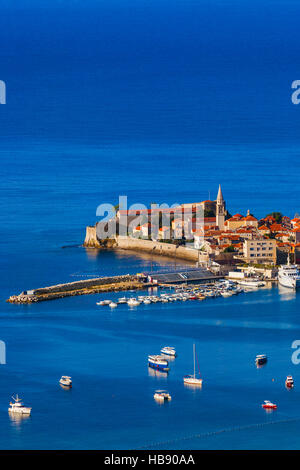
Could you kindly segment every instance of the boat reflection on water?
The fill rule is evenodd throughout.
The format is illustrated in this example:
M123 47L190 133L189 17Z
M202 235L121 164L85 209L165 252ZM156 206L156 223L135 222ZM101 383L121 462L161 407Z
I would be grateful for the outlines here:
M152 377L162 378L166 379L168 376L168 371L162 371L154 369L150 367L148 367L148 375Z
M23 414L17 413L8 413L9 418L12 426L16 428L20 428L22 424L31 419L31 417L32 416Z
M266 366L266 362L265 364L260 364L256 363L256 368L259 369L263 368Z
M72 387L65 385L64 385L60 383L59 382L59 386L64 390L66 390L71 391L72 389Z
M170 356L162 353L161 355L163 358L164 356L167 361L168 359L168 362L172 362L175 361L175 356Z
M281 298L281 300L286 301L294 300L296 297L296 291L297 290L286 287L285 287L279 284L278 287L279 294Z
M194 391L202 389L202 382L200 382L196 384L197 383L192 383L184 382L184 387L189 389L192 390L196 390Z

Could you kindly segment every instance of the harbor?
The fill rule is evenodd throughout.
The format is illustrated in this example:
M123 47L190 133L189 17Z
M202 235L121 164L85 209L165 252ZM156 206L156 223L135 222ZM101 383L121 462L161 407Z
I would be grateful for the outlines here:
M227 296L249 290L269 284L278 284L278 277L255 276L255 269L250 275L237 271L222 275L216 274L209 269L189 266L176 268L170 266L166 269L159 269L155 271L147 271L140 273L96 278L83 280L24 291L17 295L11 295L6 301L13 304L30 304L38 302L59 299L72 296L97 294L101 293L142 290L146 288L174 288L178 294L171 296L163 295L158 298L140 297L140 302L149 303L157 301L167 302L177 300L186 300L192 298L202 300L207 297ZM296 267L288 265L279 269L279 273L291 273L298 278L297 287L300 281L300 276ZM111 306L116 307L118 303L128 303L124 299ZM291 282L288 276L281 275L281 283L286 277ZM237 289L232 288L237 285Z
M146 305L160 303L184 302L189 301L202 301L209 298L215 298L220 297L227 298L237 294L253 292L259 288L267 286L265 282L257 281L253 283L248 282L245 287L234 282L227 280L218 280L209 283L193 284L183 286L163 285L154 287L149 287L147 294L139 295L136 297L131 296L127 297L125 296L114 300L108 299L98 300L95 305L102 306L106 306L113 308L126 304L130 307L137 307L142 304ZM153 290L159 288L160 292L159 294L154 294Z
M186 267L184 270L180 269L176 270L169 268L168 271L145 273L140 273L133 275L122 275L89 279L24 291L17 295L13 295L8 298L7 302L15 304L29 304L43 301L59 299L66 297L72 296L96 294L104 292L114 292L130 290L139 290L148 287L184 282L193 282L201 280L203 282L216 280L222 277L215 275L206 269Z

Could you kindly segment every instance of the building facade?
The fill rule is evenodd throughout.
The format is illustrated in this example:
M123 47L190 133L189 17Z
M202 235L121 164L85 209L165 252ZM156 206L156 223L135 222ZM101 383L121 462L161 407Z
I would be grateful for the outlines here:
M250 240L245 240L243 243L243 256L245 261L251 263L265 263L267 262L271 264L273 263L276 264L276 240L272 239L252 239Z

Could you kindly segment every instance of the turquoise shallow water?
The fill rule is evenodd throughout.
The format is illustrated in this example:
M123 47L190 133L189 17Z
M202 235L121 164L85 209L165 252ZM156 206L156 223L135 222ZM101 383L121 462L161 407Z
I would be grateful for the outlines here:
M9 449L104 448L195 448L299 448L299 368L291 363L291 343L299 337L299 296L279 293L276 288L231 298L192 303L142 306L135 310L121 307L112 312L95 306L98 296L81 297L30 306L13 306L4 302L9 295L28 289L90 276L135 272L150 268L151 259L120 253L98 253L78 247L84 239L86 225L96 222L96 207L103 202L117 204L119 195L127 195L130 203L173 203L214 199L220 182L230 213L252 211L258 218L276 209L292 217L299 210L300 196L299 175L299 108L291 103L291 82L298 78L298 33L299 4L295 1L196 1L191 0L122 2L118 0L75 2L3 1L0 15L1 77L7 84L7 105L0 105L0 338L7 346L7 365L0 365L0 447ZM146 363L148 353L156 353L165 344L175 345L179 354L166 381L149 375ZM187 390L182 383L182 376L192 369L192 343L196 341L204 382L202 391ZM7 409L11 394L18 392L33 409L32 417L19 423L10 421ZM158 407L151 396L156 387L168 387L174 399L166 406ZM69 393L60 389L57 382L62 373L73 375L74 387ZM266 352L271 360L261 371L254 368L254 355ZM270 416L259 407L265 398L278 402L278 410ZM284 388L284 379L289 372L295 376L296 388L288 393Z

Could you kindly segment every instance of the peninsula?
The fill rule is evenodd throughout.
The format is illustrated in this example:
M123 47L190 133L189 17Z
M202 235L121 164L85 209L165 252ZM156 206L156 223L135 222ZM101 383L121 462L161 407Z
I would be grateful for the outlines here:
M87 226L84 246L99 249L115 249L130 250L198 262L208 266L212 262L224 264L224 260L230 264L269 265L273 266L287 262L288 255L295 263L300 262L300 217L296 215L293 219L278 212L274 212L259 220L248 210L246 215L239 214L231 215L227 209L220 185L216 200L208 200L182 205L167 209L159 208L140 210L117 211L115 217L105 222L99 222L93 226ZM109 232L110 223L116 228L114 234L107 237L104 233Z

